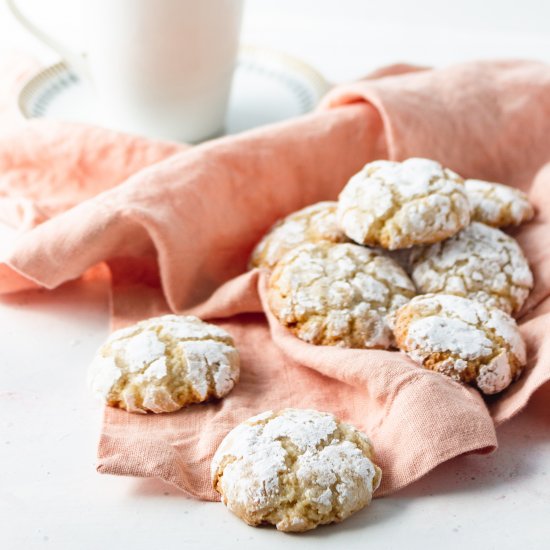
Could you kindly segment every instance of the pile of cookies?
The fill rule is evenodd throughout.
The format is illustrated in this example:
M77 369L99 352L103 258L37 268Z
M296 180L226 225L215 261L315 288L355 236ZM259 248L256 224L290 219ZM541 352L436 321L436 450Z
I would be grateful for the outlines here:
M337 202L322 202L303 209L278 222L255 248L249 266L270 270L268 293L270 307L279 322L307 343L355 348L400 349L424 367L478 387L485 395L500 392L519 376L526 362L525 346L513 317L520 311L533 285L533 277L518 243L496 227L522 223L535 215L523 193L499 184L463 179L432 160L411 159L401 162L378 161L366 165L344 188ZM286 409L263 412L232 429L221 443L211 463L212 484L228 508L250 525L273 524L281 531L306 531L322 524L341 521L370 503L383 474L375 463L373 447L367 436L352 426L338 421L332 414L312 410ZM191 316L167 315L146 320L114 332L98 352L90 368L89 385L108 405L136 413L164 413L227 395L239 380L239 354L231 336L221 328Z
M319 345L334 345L353 348L400 349L424 367L478 387L485 394L499 393L519 376L526 361L525 346L512 316L520 311L533 285L533 277L524 254L516 241L497 228L530 220L535 213L526 196L520 191L500 184L474 180L466 180L432 160L412 158L403 162L377 161L368 164L347 183L336 202L322 202L293 213L275 225L253 251L249 266L270 269L268 292L270 308L280 322L302 340Z

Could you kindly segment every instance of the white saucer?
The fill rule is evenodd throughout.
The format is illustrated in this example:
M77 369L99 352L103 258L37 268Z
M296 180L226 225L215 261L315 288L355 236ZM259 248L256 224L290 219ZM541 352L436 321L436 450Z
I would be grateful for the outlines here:
M233 134L255 127L294 117L312 111L329 87L327 81L314 69L302 61L280 52L256 47L246 46L241 48L236 68L226 124L226 134ZM109 123L104 123L92 89L80 79L63 61L42 70L26 83L19 94L18 103L21 112L27 119L48 117L61 120L82 122L108 127Z

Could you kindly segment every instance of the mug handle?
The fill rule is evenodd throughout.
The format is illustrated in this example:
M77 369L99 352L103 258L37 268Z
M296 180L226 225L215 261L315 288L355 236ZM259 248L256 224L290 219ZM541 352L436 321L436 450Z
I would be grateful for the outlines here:
M8 8L17 21L24 27L34 36L46 45L58 53L70 66L82 78L89 80L89 73L85 56L81 54L74 52L58 41L43 31L23 14L18 7L15 0L6 0L6 4Z

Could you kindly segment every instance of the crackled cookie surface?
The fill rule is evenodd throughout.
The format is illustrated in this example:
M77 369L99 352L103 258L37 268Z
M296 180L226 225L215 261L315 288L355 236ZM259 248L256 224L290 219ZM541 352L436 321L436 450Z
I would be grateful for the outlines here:
M108 405L125 409L130 412L144 413L150 411L157 413L175 411L189 404L204 401L210 398L222 397L232 390L239 377L239 356L232 338L225 330L191 316L166 315L142 321L134 325L114 332L98 352L90 368L89 385Z
M465 180L465 187L471 208L471 217L473 221L477 221L495 227L502 227L510 225L518 225L533 218L534 210L526 194L519 190L505 185L473 179Z
M462 179L455 173L428 159L412 158L400 163L382 160L369 163L358 173L352 177L339 196L337 215L340 225L348 237L358 243L382 247L391 250L410 247L417 244L428 244L440 241L453 235L470 222L470 209Z
M265 267L272 269L285 253L303 243L323 241L336 242L344 242L348 240L338 225L336 215L337 202L326 201L315 204L293 213L275 224L255 248L250 259L250 267Z
M439 292L466 297L497 307L508 313L517 313L525 301L533 285L533 278L527 261L517 242L511 237L499 230L474 221L471 225L449 240L414 251L412 257L412 277L418 289L422 292Z
M394 261L372 250L353 244L346 243L338 244L321 242L314 244L305 244L286 254L277 265L270 278L268 288L268 296L271 309L280 322L303 340L317 345L336 345L355 348L389 348L393 342L393 337L386 320L387 314L407 302L415 293L414 285L402 268Z
M213 458L211 469L213 486L221 494L223 503L234 513L250 525L272 524L282 531L307 531L319 525L342 521L368 504L381 481L381 471L373 460L373 448L368 438L351 425L339 422L332 414L303 409L286 409L279 412L268 411L254 417L236 427L225 437Z
M494 394L502 391L514 380L518 378L526 362L526 354L525 345L514 319L499 309L488 307L475 301L453 295L437 294L429 294L416 297L396 312L391 319L398 347L425 368L442 373L454 379L475 385L485 394Z

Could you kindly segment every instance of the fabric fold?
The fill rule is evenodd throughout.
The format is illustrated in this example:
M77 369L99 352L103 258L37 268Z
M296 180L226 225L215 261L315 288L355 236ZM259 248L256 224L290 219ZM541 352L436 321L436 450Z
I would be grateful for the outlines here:
M424 70L406 74L401 73L407 68L399 67L384 73L382 78L343 85L335 88L323 100L320 108L331 108L366 101L377 108L384 122L389 145L390 159L401 160L410 157L422 157L433 158L467 178L475 178L501 182L526 190L541 167L550 160L550 150L547 146L548 128L550 124L550 67L543 62L506 60L472 62L434 70Z
M386 156L381 123L375 110L366 104L329 111L208 143L177 155L140 172L120 186L109 189L21 235L6 264L49 289L72 279L98 262L119 255L141 256L153 241L158 255L163 288L170 306L175 310L195 304L204 299L220 284L245 270L248 254L260 235L278 218L296 209L318 200L334 198L351 173L358 170L366 160Z

